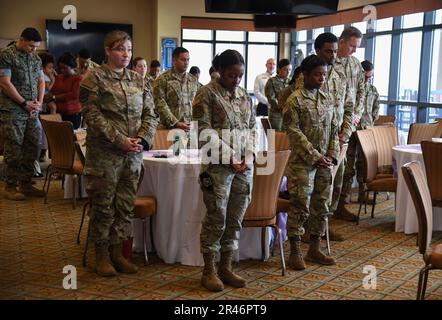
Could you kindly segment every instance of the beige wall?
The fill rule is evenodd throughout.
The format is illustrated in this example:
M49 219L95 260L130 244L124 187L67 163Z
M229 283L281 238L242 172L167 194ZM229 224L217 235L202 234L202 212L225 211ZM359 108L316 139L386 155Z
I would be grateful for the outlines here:
M24 28L31 26L36 27L45 37L45 19L63 19L65 15L62 12L64 6L68 4L76 6L79 21L112 23L133 24L134 30L135 55L140 55L151 59L155 54L152 47L153 32L154 28L153 0L73 0L69 1L63 0L46 0L42 1L22 0L0 0L0 39L16 39Z

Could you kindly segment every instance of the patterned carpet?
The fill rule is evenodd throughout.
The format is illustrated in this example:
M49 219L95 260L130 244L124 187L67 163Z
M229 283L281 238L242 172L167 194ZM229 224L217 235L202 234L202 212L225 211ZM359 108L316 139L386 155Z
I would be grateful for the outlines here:
M394 232L393 201L381 197L374 219L364 215L359 226L338 220L332 221L334 229L344 234L347 240L340 243L332 242L332 251L337 260L337 266L327 267L308 264L308 268L301 272L289 270L285 277L281 276L279 250L267 262L255 261L240 261L234 269L249 281L247 287L242 289L227 288L221 293L210 293L200 286L201 267L163 264L155 255L150 255L149 265L144 267L142 254L134 254L134 262L141 268L138 274L107 279L98 277L92 271L94 260L90 251L89 268L84 269L81 265L82 252L86 230L82 233L82 245L78 246L75 241L81 215L81 206L84 202L80 202L76 210L72 210L71 202L63 199L62 191L58 182L52 184L48 205L44 205L42 199L31 199L19 204L4 199L4 183L0 184L0 299L22 300L29 299L131 300L135 299L148 300L232 300L281 300L301 299L318 300L359 299L376 300L382 299L395 300L415 299L419 269L423 266L422 256L417 252L416 237ZM430 271L426 299L442 300L442 272ZM65 275L62 269L67 265L77 266L77 290L65 290L62 285ZM377 288L366 290L363 286L363 268L369 264L377 268ZM442 244L442 233L434 233L434 241ZM286 260L290 250L286 242ZM351 208L355 212L358 206L352 203ZM303 243L303 251L307 251L307 245ZM39 180L37 187L43 185Z

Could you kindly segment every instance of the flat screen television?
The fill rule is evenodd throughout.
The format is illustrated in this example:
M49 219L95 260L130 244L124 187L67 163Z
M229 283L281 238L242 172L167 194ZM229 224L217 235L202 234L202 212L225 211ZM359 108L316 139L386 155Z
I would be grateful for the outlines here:
M211 13L231 13L254 14L264 14L297 15L301 14L310 15L319 15L336 13L338 8L339 0L205 0L206 12Z
M297 15L254 15L254 25L256 29L276 30L276 31L284 29L295 29L296 27Z
M116 30L126 31L132 38L133 34L133 26L129 24L98 23L94 22L79 22L76 29L67 30L63 28L62 20L46 20L46 31L47 47L48 51L58 59L64 52L69 52L74 56L76 56L79 50L85 48L89 50L93 61L99 64L103 63L105 59L104 44L104 39L107 33Z

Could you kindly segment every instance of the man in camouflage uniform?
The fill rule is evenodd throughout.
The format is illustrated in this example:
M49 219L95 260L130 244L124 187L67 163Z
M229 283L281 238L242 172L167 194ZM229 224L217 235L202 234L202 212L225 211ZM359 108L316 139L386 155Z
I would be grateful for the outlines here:
M203 164L200 179L204 202L207 208L207 213L203 221L200 239L205 266L201 283L204 287L211 291L222 291L224 287L223 283L236 287L244 287L246 283L244 279L234 274L231 265L234 251L238 249L238 241L244 215L251 199L253 179L253 160L256 124L254 108L246 90L235 85L236 77L232 86L229 82L233 78L225 75L236 67L239 71L235 74L244 74L244 60L238 52L233 50L226 50L219 58L222 67L217 67L221 75L220 79L211 82L199 90L193 104L193 120L197 121L200 135L206 130L213 130L212 134L218 136L220 143L212 147L219 148L219 157L207 163L207 142L199 141L202 149ZM221 251L221 260L217 276L214 265L216 253ZM246 143L237 146L241 134L245 134ZM221 132L226 129L231 135L231 139ZM230 164L223 163L222 159L230 160Z
M95 68L99 67L99 64L98 64L91 60L91 56L89 51L86 49L82 49L78 52L76 61L77 65L77 69L76 67L75 72L77 75L85 76L88 71L90 71Z
M304 225L307 221L310 234L310 247L305 259L312 262L327 265L335 264L334 258L325 256L320 250L320 238L325 234L325 219L328 214L331 195L332 177L332 166L337 163L338 152L338 126L336 121L334 103L327 92L323 92L320 88L325 81L327 62L316 55L312 55L304 60L301 66L304 74L304 87L295 91L287 101L284 113L284 124L289 138L292 151L286 173L288 178L288 187L291 205L288 213L287 232L290 239L291 249L289 265L292 269L299 270L305 269L305 264L300 249L301 236L305 233Z
M365 100L363 113L359 124L356 130L364 130L370 128L374 126L374 122L378 119L380 106L379 100L379 96L378 92L376 88L371 82L374 72L374 66L370 61L366 60L361 63L364 70L365 78ZM359 186L359 191L358 202L362 203L365 202L365 191L363 183L363 162L362 162L360 145L358 142L356 150L356 167L357 179ZM348 175L352 174L352 178L355 174L355 167L348 167Z
M153 99L142 78L139 74L126 68L130 60L132 44L128 35L117 30L106 36L105 45L109 63L89 71L80 86L80 98L87 127L87 142L86 163L83 174L87 179L87 191L91 201L90 218L90 240L94 242L97 258L97 273L102 276L115 276L117 271L124 273L136 273L137 268L122 257L122 242L129 238L136 193L143 161L142 146L150 148L158 123L158 118L154 111ZM112 264L109 259L110 249ZM120 63L123 58L126 63Z
M160 75L154 83L153 90L156 111L160 116L160 121L163 129L181 129L187 132L190 132L190 123L192 119L192 103L198 88L198 80L187 72L189 65L189 53L186 49L179 47L173 51L173 59L174 65L172 69Z
M362 34L356 27L349 27L344 30L339 40L338 56L333 67L339 75L347 80L350 92L350 102L353 107L353 133L350 138L348 144L346 163L341 193L337 208L335 212L335 216L340 219L354 221L358 218L345 208L346 199L350 196L353 178L352 171L354 167L356 159L356 152L357 140L355 131L360 122L361 117L364 109L365 93L365 81L364 72L360 62L357 58L353 56L357 49L361 44L362 38Z
M266 84L265 89L265 94L268 100L270 106L269 111L269 120L273 129L277 131L282 131L282 110L278 104L278 100L279 96L283 90L289 85L289 77L291 73L292 69L292 65L288 59L281 59L278 64L277 75L269 79Z
M146 76L147 80L148 81L151 88L153 88L153 84L154 82L159 76L161 72L161 65L159 61L157 60L152 60L150 64L150 68L149 71Z
M4 156L5 162L6 190L6 199L20 201L25 199L25 196L44 196L44 192L36 189L32 186L32 178L34 174L34 162L37 157L40 132L38 124L38 113L41 109L44 97L45 85L41 60L35 52L42 39L38 31L33 28L27 28L22 33L19 41L0 52L0 111L2 120L4 124L5 142ZM19 189L16 188L19 182Z

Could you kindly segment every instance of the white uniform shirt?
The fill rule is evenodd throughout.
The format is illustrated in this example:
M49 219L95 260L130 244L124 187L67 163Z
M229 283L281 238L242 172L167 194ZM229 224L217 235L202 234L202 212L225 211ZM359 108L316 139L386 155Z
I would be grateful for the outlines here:
M266 72L262 74L261 74L256 77L254 88L254 94L257 99L259 103L263 104L268 105L268 100L265 94L265 87L267 82L272 76L273 75L267 72Z

